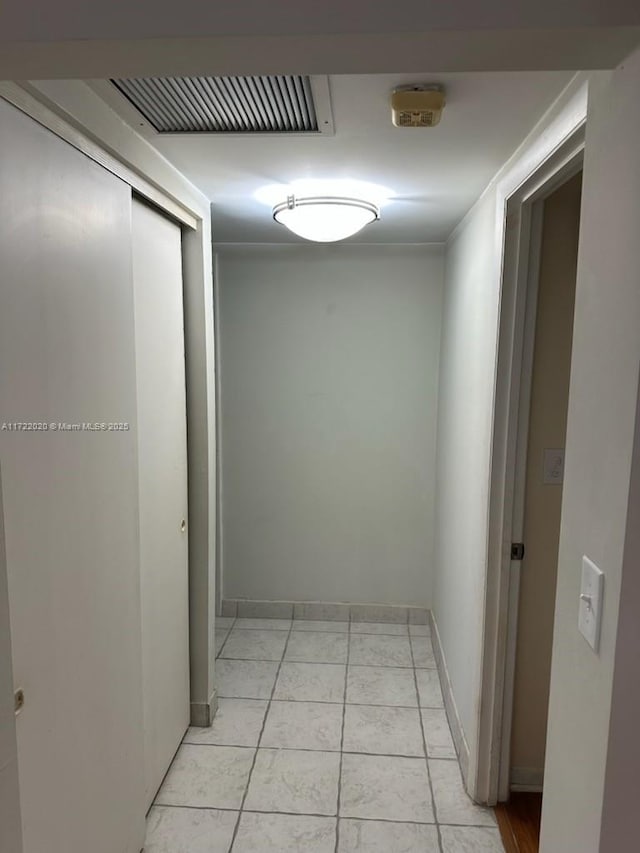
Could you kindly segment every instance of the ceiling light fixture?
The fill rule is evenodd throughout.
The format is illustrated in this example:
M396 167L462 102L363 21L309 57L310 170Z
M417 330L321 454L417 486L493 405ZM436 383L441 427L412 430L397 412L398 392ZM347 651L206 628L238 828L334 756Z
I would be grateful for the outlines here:
M273 217L278 222L300 237L315 242L336 242L347 238L357 233L367 225L380 218L379 207L371 202L355 198L336 196L300 196L288 195L287 200L273 207Z

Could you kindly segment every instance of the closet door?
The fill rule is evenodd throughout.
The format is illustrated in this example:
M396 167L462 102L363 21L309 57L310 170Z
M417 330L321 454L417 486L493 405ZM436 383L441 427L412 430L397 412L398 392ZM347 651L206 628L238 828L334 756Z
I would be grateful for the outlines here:
M24 690L25 705L16 720L24 853L139 853L144 840L140 610L140 582L138 564L138 503L133 281L131 259L131 191L127 185L0 98L0 459L2 468L6 551L14 684ZM82 429L82 424L99 425L97 429Z
M147 807L151 804L188 725L189 715L187 500L186 416L182 280L181 232L179 226L154 209L134 199L132 217L137 376L140 519L140 563L141 579L145 786Z

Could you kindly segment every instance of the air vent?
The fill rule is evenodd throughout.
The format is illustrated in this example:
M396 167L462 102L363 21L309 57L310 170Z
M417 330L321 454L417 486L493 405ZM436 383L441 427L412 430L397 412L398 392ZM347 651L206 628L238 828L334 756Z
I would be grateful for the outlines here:
M310 77L295 76L208 77L112 79L112 83L159 133L252 133L305 133L319 132L318 121Z

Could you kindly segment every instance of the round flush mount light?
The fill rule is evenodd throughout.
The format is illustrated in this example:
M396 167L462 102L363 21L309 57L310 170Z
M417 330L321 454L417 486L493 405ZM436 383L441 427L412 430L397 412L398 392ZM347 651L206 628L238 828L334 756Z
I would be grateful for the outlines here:
M278 222L300 237L315 242L336 242L347 238L357 233L367 225L379 219L380 215L378 206L371 202L356 198L336 196L297 196L292 194L288 196L286 201L276 205L273 209L273 217Z

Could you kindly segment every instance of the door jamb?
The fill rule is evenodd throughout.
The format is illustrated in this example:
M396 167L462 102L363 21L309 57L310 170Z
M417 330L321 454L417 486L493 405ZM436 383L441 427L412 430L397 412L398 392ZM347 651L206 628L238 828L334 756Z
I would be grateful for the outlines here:
M584 155L585 125L583 120L504 200L504 257L502 275L490 482L487 575L479 731L475 800L493 805L505 796L504 765L508 764L513 692L519 573L512 570L511 545L522 534L524 494L523 441L525 449L530 398L535 310L537 291L536 249L538 253L541 230L541 201L581 169Z
M526 465L533 370L533 364L542 241L544 199L523 206L522 219L523 238L528 241L527 259L521 272L526 279L526 292L522 299L524 314L522 321L522 353L520 369L519 409L516 439L511 537L514 542L524 542L524 520L526 481ZM505 664L505 683L502 712L503 716L498 791L498 801L505 801L508 797L512 723L521 571L522 561L510 561L510 573Z

